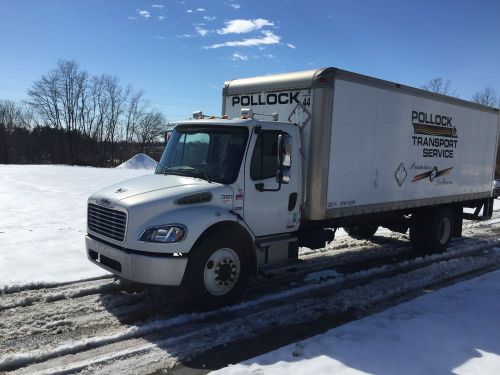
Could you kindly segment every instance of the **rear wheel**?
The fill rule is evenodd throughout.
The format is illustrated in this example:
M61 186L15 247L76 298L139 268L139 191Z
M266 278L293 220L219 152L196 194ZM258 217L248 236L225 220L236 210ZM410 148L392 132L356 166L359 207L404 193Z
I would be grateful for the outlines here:
M193 302L201 307L219 307L229 304L239 297L247 284L250 274L250 249L245 248L234 232L228 231L222 231L211 234L194 249L189 261L184 284L190 298Z
M434 210L425 211L425 213L421 213L415 218L414 222L410 228L410 239L413 245L419 250L429 252L440 252L445 250L452 238L454 218L452 211L446 207L445 207Z
M346 227L344 227L344 230L348 233L350 237L357 239L371 239L378 229L378 225L374 225L362 224L363 225L358 225Z

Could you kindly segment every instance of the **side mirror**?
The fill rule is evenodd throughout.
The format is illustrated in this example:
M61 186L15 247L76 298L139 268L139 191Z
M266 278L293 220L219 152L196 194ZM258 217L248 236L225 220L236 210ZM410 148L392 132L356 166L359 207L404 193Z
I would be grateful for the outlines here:
M281 184L288 184L290 181L291 172L290 174L292 157L293 141L293 137L288 134L280 134L278 138L278 168L276 178L277 182Z
M280 134L278 137L278 165L281 167L286 167L291 168L291 160L293 145L293 137L288 134Z
M290 168L286 167L280 167L277 172L276 179L278 183L283 184L289 184L290 182L290 178L291 174L290 172Z

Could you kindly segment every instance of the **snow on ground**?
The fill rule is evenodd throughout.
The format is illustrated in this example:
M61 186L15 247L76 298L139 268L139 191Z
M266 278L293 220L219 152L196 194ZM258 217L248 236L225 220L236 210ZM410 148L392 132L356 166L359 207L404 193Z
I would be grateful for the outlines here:
M70 281L105 274L103 270L90 263L85 257L84 239L86 216L86 200L90 194L106 186L123 180L152 172L148 170L131 168L147 164L148 155L139 154L125 163L127 167L109 169L101 168L43 165L0 165L0 292L5 286L22 285L30 283ZM341 228L337 232L337 239L345 238L347 234ZM388 233L388 229L380 228L378 234ZM500 201L496 200L494 209L500 209ZM313 276L320 278L326 276L321 274Z
M328 331L324 333L216 372L216 374L334 374L491 374L500 374L500 341L497 334L500 330L500 271L496 271L428 294L378 313Z
M143 153L139 153L134 156L125 162L115 168L135 169L139 169L154 170L158 163L153 159L147 155Z
M105 274L106 272L92 264L86 259L84 236L86 232L86 211L87 199L90 194L108 185L153 172L143 170L44 165L0 165L0 291L6 286L43 282L71 281Z

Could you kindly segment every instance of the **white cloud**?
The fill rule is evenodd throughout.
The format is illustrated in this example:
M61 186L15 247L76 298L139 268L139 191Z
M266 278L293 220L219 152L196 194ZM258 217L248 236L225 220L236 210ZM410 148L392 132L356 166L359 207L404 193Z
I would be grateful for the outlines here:
M214 16L204 16L203 18L208 21L212 21L216 19L216 17Z
M246 61L248 60L248 56L240 54L236 52L232 55L231 59L234 61L240 60L242 61Z
M289 43L287 44L286 44L289 48L294 49L296 49L296 46L293 44Z
M236 3L230 3L229 6L233 7L235 9L239 9L240 7L240 5Z
M157 17L160 21L162 21L166 18L165 17L161 15Z
M265 26L274 26L274 23L265 19L259 18L252 20L238 19L232 20L225 22L225 27L221 29L217 30L217 33L222 34L220 35L234 33L236 34L247 33L260 29Z
M264 56L268 58L270 59L272 59L276 58L276 56L272 54L268 54Z
M150 12L146 10L137 9L138 14L145 18L145 19L149 19L147 18L151 17Z
M203 12L206 10L203 8L197 8L197 11L199 12Z
M156 39L163 40L166 38L164 36L156 35L153 37Z
M262 31L263 36L259 38L250 38L238 41L230 41L223 43L214 44L209 46L204 46L205 49L214 49L224 47L250 47L268 45L272 45L279 44L281 37L277 35L270 31Z
M154 8L163 9L164 7L164 5L158 4L152 4L151 7Z
M193 37L193 35L187 34L183 34L179 35L176 35L176 37L180 39L191 38Z
M136 17L128 16L127 18L130 20L136 20Z
M188 8L187 13L191 13L194 11L190 9L189 10Z
M205 37L208 33L209 31L201 27L197 26L196 25L195 29L197 33L203 37Z

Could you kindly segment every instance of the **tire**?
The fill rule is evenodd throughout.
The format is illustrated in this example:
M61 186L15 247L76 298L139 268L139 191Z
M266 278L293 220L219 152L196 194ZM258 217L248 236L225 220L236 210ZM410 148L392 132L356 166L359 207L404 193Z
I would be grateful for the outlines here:
M344 227L344 229L349 235L351 237L355 239L361 240L362 239L371 239L378 229L378 225L374 225L362 224L363 225L358 225L346 227Z
M220 231L211 234L194 248L190 257L183 284L191 301L200 308L214 308L228 305L240 297L250 278L251 250L242 244L241 238L231 231Z
M444 251L448 245L454 232L454 217L452 212L453 211L446 207L422 213L416 217L416 219L410 228L410 239L414 247L418 250L431 253Z

